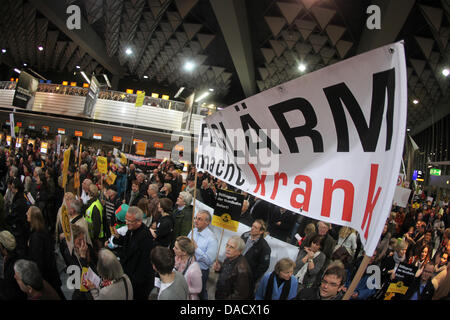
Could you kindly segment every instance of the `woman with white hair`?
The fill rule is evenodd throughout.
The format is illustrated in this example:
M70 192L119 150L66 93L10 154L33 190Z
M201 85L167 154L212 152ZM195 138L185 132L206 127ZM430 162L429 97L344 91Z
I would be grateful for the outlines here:
M107 249L104 248L99 251L98 256L97 270L98 274L103 280L98 288L90 281L86 280L86 286L89 290L94 300L133 300L133 290L131 282L128 276L125 274L121 265L114 253Z

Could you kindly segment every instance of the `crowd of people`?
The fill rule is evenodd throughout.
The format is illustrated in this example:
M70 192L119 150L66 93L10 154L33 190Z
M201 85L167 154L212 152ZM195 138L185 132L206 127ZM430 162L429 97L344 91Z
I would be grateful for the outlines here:
M193 165L184 174L170 161L166 161L150 172L143 171L131 161L125 162L111 151L102 151L99 155L107 157L108 169L116 175L112 181L97 168L97 152L85 145L78 155L76 143L66 147L71 150L65 177L63 148L57 155L55 143L51 144L44 159L38 150L38 137L34 146L25 140L19 149L9 148L2 142L0 150L0 250L3 266L0 282L0 300L61 300L209 300L253 299L260 300L341 300L348 289L364 256L359 236L353 229L330 224L288 211L236 189L204 172L197 172ZM359 300L374 299L426 300L424 299L449 299L450 279L447 262L450 251L450 210L447 204L442 206L421 202L419 208L393 208L369 265L378 265L382 273L380 286L369 286L368 274L364 274L350 298ZM217 189L226 189L243 193L244 197L240 222L248 226L250 231L230 237L226 243L224 261L218 260L219 241L210 227L213 213L206 210L193 214L193 197L214 209ZM299 249L295 260L285 257L277 261L273 271L269 272L271 248L265 238L268 234ZM390 295L388 287L394 281L399 264L416 267L415 279L405 294ZM62 283L56 260L64 261L64 270L89 270L67 296L68 283ZM211 274L216 275L213 292L209 292ZM70 236L67 232L67 219L70 226Z

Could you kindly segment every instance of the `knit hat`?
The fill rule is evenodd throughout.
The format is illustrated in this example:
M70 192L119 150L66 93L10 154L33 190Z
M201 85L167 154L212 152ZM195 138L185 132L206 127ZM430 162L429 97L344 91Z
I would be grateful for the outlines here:
M129 205L125 204L123 204L116 210L115 214L117 219L122 222L125 222L125 217L127 212L129 208Z
M16 247L16 243L15 238L9 231L1 231L0 234L0 242L4 248L5 247L8 251L13 251Z

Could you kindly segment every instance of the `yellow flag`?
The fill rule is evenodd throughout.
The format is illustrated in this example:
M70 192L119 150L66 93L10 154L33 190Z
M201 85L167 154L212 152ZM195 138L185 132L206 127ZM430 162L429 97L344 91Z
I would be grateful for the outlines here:
M71 149L69 147L64 153L64 158L63 163L64 161L63 170L63 187L64 189L67 183L67 177L69 165L70 157L70 153Z
M143 91L138 93L137 92L137 96L135 106L138 107L142 106L144 101L145 96L145 92Z

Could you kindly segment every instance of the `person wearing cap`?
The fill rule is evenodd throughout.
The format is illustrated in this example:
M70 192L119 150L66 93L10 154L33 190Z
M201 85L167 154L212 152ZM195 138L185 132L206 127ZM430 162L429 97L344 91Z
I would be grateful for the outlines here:
M14 277L14 265L16 261L20 259L20 257L16 251L16 242L14 236L10 232L5 230L0 232L0 253L3 257L3 279L0 279L0 300L26 300L27 296L24 292L22 292L16 281Z

